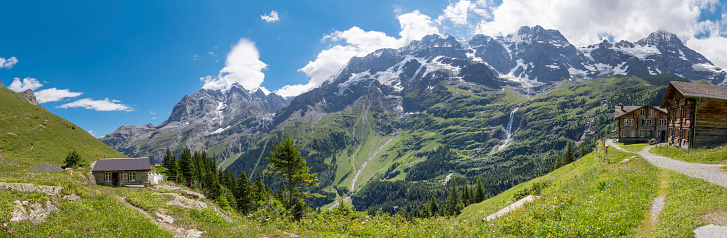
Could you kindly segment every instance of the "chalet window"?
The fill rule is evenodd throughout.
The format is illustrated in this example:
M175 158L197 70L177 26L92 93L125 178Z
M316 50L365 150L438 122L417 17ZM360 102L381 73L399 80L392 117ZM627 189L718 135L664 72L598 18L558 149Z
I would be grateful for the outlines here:
M661 134L660 131L656 131L655 133L655 137L658 138L662 135Z
M636 131L631 131L631 137L636 137Z
M626 126L633 126L633 119L625 119L623 125Z
M667 120L665 119L659 119L658 126L666 126L667 124Z
M641 109L640 111L640 115L643 116L645 116L645 110Z
M649 112L649 115L654 115L654 111L652 108Z
M111 182L111 173L105 173L105 182Z
M628 131L622 131L622 137L628 137Z
M136 181L136 173L132 172L129 172L129 181L132 182Z

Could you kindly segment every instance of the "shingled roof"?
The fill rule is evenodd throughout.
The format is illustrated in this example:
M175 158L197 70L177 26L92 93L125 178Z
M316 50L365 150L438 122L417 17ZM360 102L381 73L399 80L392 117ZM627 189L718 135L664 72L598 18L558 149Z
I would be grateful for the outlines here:
M100 171L118 171L141 170L151 170L149 158L122 158L120 159L98 159L95 164L92 170L93 172Z
M665 106L667 102L667 98L673 98L675 90L680 92L684 97L703 98L707 98L723 100L727 100L727 87L697 83L688 82L672 81L670 84L666 94L662 102L661 106Z
M624 115L642 108L644 107L648 107L653 108L660 111L664 113L668 113L666 109L658 107L656 107L648 105L643 105L645 106L616 106L615 109L614 115L614 119L616 119Z

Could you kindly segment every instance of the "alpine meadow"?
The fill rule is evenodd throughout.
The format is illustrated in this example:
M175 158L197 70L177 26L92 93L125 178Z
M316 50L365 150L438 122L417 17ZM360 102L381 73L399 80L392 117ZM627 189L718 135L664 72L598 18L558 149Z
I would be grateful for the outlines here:
M238 2L192 3L131 1L120 3L1 3L0 10L9 20L34 15L47 16L0 27L9 37L0 43L0 90L0 237L665 237L723 237L727 232L727 67L724 46L727 42L727 5L718 1L677 0L670 2L644 0L601 3L582 1L467 0L410 2L397 0L360 3L331 1L297 2Z

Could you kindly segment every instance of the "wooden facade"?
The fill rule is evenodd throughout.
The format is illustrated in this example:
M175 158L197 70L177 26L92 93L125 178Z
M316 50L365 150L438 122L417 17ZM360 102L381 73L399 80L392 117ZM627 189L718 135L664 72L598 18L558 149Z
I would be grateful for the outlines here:
M675 81L670 83L661 105L668 110L668 116L667 141L669 145L685 148L712 148L727 144L727 87L686 82L677 82Z
M149 162L149 158L123 158L121 159L98 159L92 166L92 173L96 181L96 184L117 187L115 186L138 185L145 185L149 183L148 176L151 169Z
M616 106L614 114L614 120L616 120L618 126L617 131L618 131L617 140L622 143L626 143L647 142L648 140L655 139L658 141L663 141L666 139L667 123L667 112L662 108L646 105L644 106Z

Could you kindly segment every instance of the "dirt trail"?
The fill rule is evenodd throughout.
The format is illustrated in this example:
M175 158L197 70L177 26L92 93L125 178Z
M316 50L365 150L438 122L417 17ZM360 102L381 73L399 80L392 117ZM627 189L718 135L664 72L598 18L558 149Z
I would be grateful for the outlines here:
M723 172L722 169L725 165L717 164L708 164L690 163L673 159L666 157L654 155L648 152L648 151L655 146L647 146L637 153L640 155L650 163L658 167L675 171L675 172L695 178L701 179L720 186L727 188L727 172ZM605 142L610 146L616 148L622 151L625 151L612 141L610 139Z

